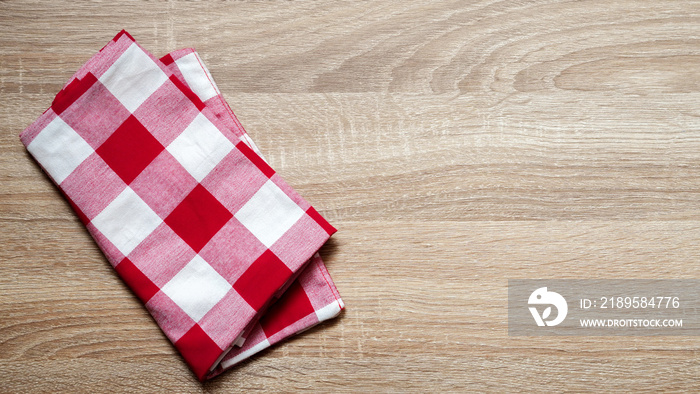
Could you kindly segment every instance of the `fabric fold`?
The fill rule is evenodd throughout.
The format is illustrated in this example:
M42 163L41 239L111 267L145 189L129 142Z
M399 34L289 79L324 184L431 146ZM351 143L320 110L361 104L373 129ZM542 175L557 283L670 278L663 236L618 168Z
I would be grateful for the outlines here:
M79 69L57 95L50 108L20 135L21 141L62 192L119 275L143 303L200 380L210 378L265 347L338 314L344 306L317 252L336 230L268 165L229 107L194 50L177 51L159 60L147 52L124 30Z

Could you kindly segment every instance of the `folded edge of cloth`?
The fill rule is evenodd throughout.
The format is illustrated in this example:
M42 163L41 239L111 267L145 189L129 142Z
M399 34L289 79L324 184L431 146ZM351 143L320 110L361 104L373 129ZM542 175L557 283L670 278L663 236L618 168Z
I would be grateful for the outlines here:
M215 114L167 67L140 46L124 30L82 66L57 95L50 108L19 136L27 149L62 192L121 278L139 297L200 380L217 375L216 367L279 292L304 269L318 250L336 230L298 194L250 147L251 141L244 142L228 128L220 126Z
M217 365L213 374L218 374L257 353L298 333L305 331L321 322L337 317L344 308L344 304L320 256L316 254L309 265L300 273L299 277L280 290L281 296L265 311L260 311L261 318L253 321L244 335L245 340L243 346L232 349ZM160 58L161 62L183 81L200 99L207 106L211 107L218 118L256 152L263 160L264 157L242 126L218 88L210 72L194 48L185 48L170 53Z

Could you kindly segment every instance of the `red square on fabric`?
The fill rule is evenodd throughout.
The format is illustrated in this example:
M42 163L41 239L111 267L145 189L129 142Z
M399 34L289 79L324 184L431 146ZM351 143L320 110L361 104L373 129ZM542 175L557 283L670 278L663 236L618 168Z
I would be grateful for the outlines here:
M169 225L195 252L199 252L207 243L233 216L224 206L201 185L197 185L173 211L165 220L165 223Z
M293 272L270 250L266 250L241 276L235 283L233 287L255 310L259 310L288 279L289 279Z
M127 184L131 183L155 158L164 148L134 116L130 116L96 151L113 170Z
M297 280L295 281L284 294L284 296L270 307L260 321L261 326L268 338L290 325L315 311L305 291Z
M124 281L144 304L152 298L152 296L159 291L159 288L147 277L127 258L125 258L114 268Z
M163 64L167 66L173 63L174 61L174 60L171 55L172 54L167 54L159 59Z
M53 102L51 107L56 114L60 115L63 111L69 107L94 84L97 82L97 78L91 73L88 73L81 79L76 78L57 94Z
M113 41L115 41L119 40L122 36L126 36L129 40L134 41L136 40L126 31L122 29L113 39Z
M196 324L174 344L200 380L203 380L209 369L222 353L222 349L205 333L199 325Z

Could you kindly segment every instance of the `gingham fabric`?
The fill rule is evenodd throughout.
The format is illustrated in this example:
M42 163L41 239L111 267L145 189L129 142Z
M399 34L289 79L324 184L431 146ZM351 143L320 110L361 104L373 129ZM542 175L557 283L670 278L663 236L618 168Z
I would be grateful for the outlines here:
M336 230L270 168L228 107L194 50L177 51L159 61L141 47L123 30L70 79L48 110L19 136L28 150L58 186L120 276L143 303L201 381L211 377L252 354L300 330L336 315L344 306L316 251Z
M244 333L245 341L242 347L233 348L224 358L212 375L213 376L258 352L295 334L306 330L324 321L337 316L345 306L320 256L316 253L308 267L304 268L297 280L288 282L289 290L283 288L281 298L266 311L261 311L262 320L255 319ZM254 142L247 134L224 99L204 63L194 49L188 48L170 53L160 59L172 72L183 80L203 102L207 106L243 141L247 143L260 157L264 159Z

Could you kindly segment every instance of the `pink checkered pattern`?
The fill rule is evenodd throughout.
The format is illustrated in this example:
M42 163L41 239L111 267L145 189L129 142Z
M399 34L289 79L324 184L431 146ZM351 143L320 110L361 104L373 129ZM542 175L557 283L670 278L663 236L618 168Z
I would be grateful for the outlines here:
M258 352L295 334L304 331L321 322L336 317L345 306L320 256L315 254L308 266L301 271L298 279L289 282L281 291L280 299L267 310L259 312L260 322L256 318L244 333L245 342L243 347L235 347L227 354L212 374L215 375ZM171 71L187 84L206 106L210 107L221 121L262 158L260 151L245 131L224 99L204 63L194 49L188 48L170 53L160 59ZM279 249L279 253L284 253L285 247Z
M316 252L336 230L270 168L228 107L198 55L192 50L179 51L157 60L140 46L123 30L72 77L47 111L21 134L20 139L62 192L123 280L139 297L200 380L207 379L271 344L338 314L344 305Z

